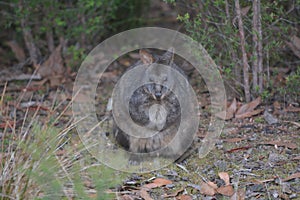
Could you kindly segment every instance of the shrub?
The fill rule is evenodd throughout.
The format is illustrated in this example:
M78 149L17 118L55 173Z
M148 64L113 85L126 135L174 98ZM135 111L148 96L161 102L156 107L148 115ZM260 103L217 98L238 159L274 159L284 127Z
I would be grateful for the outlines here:
M213 1L184 1L164 0L171 3L177 7L179 13L178 20L184 24L187 32L191 37L201 43L218 65L223 71L227 78L230 78L237 88L241 85L242 81L241 68L242 70L242 59L240 47L240 42L237 17L236 17L234 1L225 1L221 0ZM268 81L270 68L283 66L286 67L286 63L289 63L289 67L294 68L297 63L298 58L292 54L290 50L286 48L286 43L293 35L297 35L298 30L296 25L299 18L299 0L295 1L261 1L262 44L263 48L263 64L265 73L264 76L265 81ZM245 34L246 45L245 46L250 67L252 66L252 62L258 58L253 55L254 44L252 36L259 33L254 32L252 28L253 12L253 6L251 1L240 1L240 4ZM251 87L254 94L258 91L255 85Z
M57 45L67 43L67 46L73 46L68 52L70 56L76 56L81 55L80 60L85 56L81 54L83 48L86 53L105 38L119 31L139 26L143 21L142 16L148 4L149 0L111 0L103 0L99 1L95 0L58 1L47 0L41 1L36 0L23 1L14 0L3 4L4 6L0 9L3 20L0 24L6 31L15 33L11 35L21 41L25 42L27 49L32 57L32 51L34 51L38 58L37 62L42 59L42 55L49 55ZM77 49L80 53L76 52Z
M1 157L0 167L1 171L0 182L0 198L4 200L13 199L106 199L112 199L114 195L106 193L109 188L121 182L120 174L100 163L91 156L86 148L81 142L73 129L75 122L57 123L63 119L53 116L53 110L43 121L38 109L32 116L27 109L24 120L21 122L22 126L11 124L19 120L6 121L5 126L1 123L0 125L1 139L0 153ZM5 102L2 96L0 106L4 108ZM6 115L3 108L2 116L6 116L2 119L9 119ZM57 124L65 124L63 126Z

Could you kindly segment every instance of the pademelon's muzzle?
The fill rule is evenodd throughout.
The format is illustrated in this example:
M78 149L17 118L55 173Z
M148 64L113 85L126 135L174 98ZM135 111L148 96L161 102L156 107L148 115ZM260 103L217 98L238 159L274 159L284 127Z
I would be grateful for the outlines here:
M151 95L153 99L158 101L162 100L169 94L168 89L168 88L162 85L156 84L147 84L146 86L145 84L144 90L147 94Z
M160 100L162 96L162 93L160 92L155 92L155 96L157 100Z
M162 88L163 86L157 84L156 86L155 84L155 93L154 93L156 100L160 100L162 96Z

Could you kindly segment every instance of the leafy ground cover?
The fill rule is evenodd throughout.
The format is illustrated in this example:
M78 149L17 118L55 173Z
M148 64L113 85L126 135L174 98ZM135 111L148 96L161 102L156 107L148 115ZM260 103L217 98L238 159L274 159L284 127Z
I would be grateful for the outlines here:
M213 150L204 158L199 158L196 150L190 152L187 158L180 162L172 164L160 170L145 174L128 174L117 172L104 166L92 157L83 145L74 128L76 124L72 119L72 114L70 106L72 102L72 83L74 78L71 73L69 79L59 87L38 82L34 82L24 87L26 81L12 81L2 86L3 90L1 98L1 154L2 184L1 189L3 198L42 198L55 196L68 199L76 197L99 198L106 194L108 199L113 199L118 195L120 199L212 199L286 199L299 199L299 169L300 165L299 146L300 111L298 104L275 101L271 104L263 101L259 98L247 104L234 100L228 101L228 107L225 126ZM123 73L112 66L113 71L105 74L103 84L99 89L103 95L99 95L99 117L104 116L108 96L112 89L111 85ZM200 143L205 135L205 128L209 121L209 111L210 105L209 94L203 89L199 91L201 102L203 122L200 126L194 146ZM125 68L134 61L135 53L119 60L115 65ZM192 79L192 84L201 85L197 79Z
M73 85L76 75L72 62L78 63L83 56L82 49L71 48L74 57L62 57L63 48L59 46L51 50L51 54L37 70L35 66L27 65L8 67L16 55L5 56L1 45L1 58L0 89L1 93L0 104L0 195L1 199L142 199L150 200L155 199L240 199L300 199L300 125L299 90L300 70L295 68L298 62L295 56L290 55L291 60L287 61L281 59L284 52L280 50L282 43L275 43L270 50L271 57L273 48L278 48L273 52L277 57L270 64L270 81L262 94L248 103L244 102L240 91L233 87L229 66L238 61L230 59L220 59L226 63L218 67L224 79L228 97L227 116L219 115L226 121L221 135L215 143L214 149L204 158L199 159L197 149L205 135L210 115L210 95L202 80L191 74L191 84L195 90L202 110L200 114L201 122L195 141L185 158L162 169L145 174L128 174L108 168L91 155L78 136L71 109ZM100 120L107 116L107 104L114 85L123 72L137 60L137 52L133 52L120 58L110 66L97 90L97 113ZM176 20L177 14L171 5L156 1L152 5L148 25L153 26L161 26L183 31L183 27ZM286 47L293 47L292 52L297 54L298 37L294 36L292 41L288 42ZM234 51L238 51L236 34L222 31L233 38ZM188 31L193 31L193 22L188 18L181 18L189 27ZM269 21L275 20L276 24L282 21L264 12ZM214 41L208 41L206 45L214 47ZM250 7L245 5L244 13L248 13ZM110 130L111 120L104 124ZM219 3L213 3L214 8L219 9ZM39 76L30 75L38 71ZM40 45L44 48L45 44L41 41ZM278 13L284 15L284 9ZM25 54L20 59L24 62ZM18 48L14 45L17 55ZM248 16L248 26L251 20ZM293 33L298 31L293 27ZM293 19L294 15L289 16Z

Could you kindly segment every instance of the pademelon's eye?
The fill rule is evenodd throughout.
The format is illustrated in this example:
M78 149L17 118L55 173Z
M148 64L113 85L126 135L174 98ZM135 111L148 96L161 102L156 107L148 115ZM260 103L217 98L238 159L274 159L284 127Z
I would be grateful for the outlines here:
M153 76L152 78L151 76L149 79L150 82L153 82L154 80Z

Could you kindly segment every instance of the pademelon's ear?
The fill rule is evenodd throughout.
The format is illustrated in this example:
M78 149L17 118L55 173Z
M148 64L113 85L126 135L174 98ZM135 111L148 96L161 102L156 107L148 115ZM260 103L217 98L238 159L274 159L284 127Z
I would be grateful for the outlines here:
M145 64L152 64L153 62L153 57L150 53L143 49L142 48L139 52L139 54L140 58L144 65Z
M175 49L172 47L170 47L162 56L162 60L163 60L168 64L169 64L173 63L174 59L174 55Z

